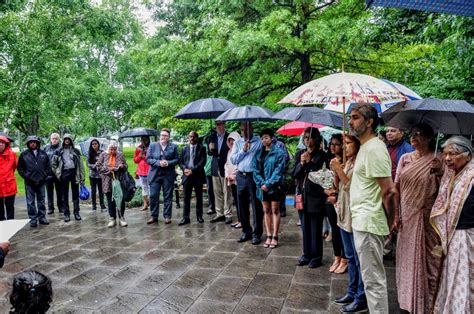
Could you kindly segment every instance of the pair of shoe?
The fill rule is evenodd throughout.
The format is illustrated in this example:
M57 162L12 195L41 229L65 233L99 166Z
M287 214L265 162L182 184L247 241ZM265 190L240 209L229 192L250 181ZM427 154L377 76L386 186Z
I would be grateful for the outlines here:
M143 211L146 211L150 208L148 206L145 206L139 210Z
M198 224L199 223L204 223L204 221L203 217L197 217Z
M148 225L154 224L158 224L158 219L156 218L152 218L154 217L150 218L147 222Z
M273 249L277 247L278 245L278 236L267 236L266 239L267 237L266 241L263 246L266 248L270 248Z
M50 208L52 209L48 209L47 214L49 215L54 214L54 208Z
M41 219L39 219L39 224L42 225L49 225L49 221L45 218Z
M188 224L190 224L190 219L188 218L184 218L177 224L180 226Z
M107 226L109 228L115 227L117 224L116 220L115 218L111 218ZM120 218L119 221L119 225L122 227L127 227L128 225L124 218Z
M172 220L171 222L171 218L165 218L165 224L171 224Z
M351 301L353 302L343 305L340 311L342 313L357 313L368 312L368 307L366 302L359 302L356 300Z
M304 257L305 256L301 256L298 258L298 262L297 265L300 266L304 266L309 264L310 260Z
M308 267L311 268L317 268L321 266L322 266L322 262L318 259L314 258L309 261Z
M247 234L242 234L238 241L236 242L242 243L248 241L252 239L252 236Z
M32 228L36 228L37 226L38 225L36 220L31 220L30 223L30 227Z
M220 222L221 221L225 221L226 217L225 219L225 216L217 216L213 218L209 221L212 223Z
M79 213L80 212L74 212L74 216L75 220L79 221L83 219L81 217Z
M252 239L252 245L257 245L261 243L261 237L258 236L254 236Z
M232 224L232 217L225 217L225 224Z
M64 222L67 222L65 223L70 222L70 215L67 214L67 216L65 213L64 218Z
M92 207L93 212L94 211L98 210L97 209L97 208L94 204Z
M216 213L216 211L212 209L210 209L207 211L207 215L212 215Z

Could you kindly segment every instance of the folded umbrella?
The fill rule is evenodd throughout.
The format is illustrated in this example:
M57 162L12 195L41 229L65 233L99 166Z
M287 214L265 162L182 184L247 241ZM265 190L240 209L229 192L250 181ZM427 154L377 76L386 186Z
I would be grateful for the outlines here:
M425 99L410 101L393 106L382 114L382 118L386 125L408 130L418 123L427 123L437 132L448 134L461 134L466 135L474 133L474 105L462 100L454 100L430 98Z

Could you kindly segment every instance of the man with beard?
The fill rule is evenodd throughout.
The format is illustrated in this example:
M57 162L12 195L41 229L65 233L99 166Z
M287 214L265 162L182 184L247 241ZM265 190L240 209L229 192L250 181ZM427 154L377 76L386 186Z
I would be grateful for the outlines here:
M54 190L56 190L56 201L57 207L59 212L62 212L62 194L60 180L53 175L47 177L46 183L46 187L48 204L48 214L53 214L55 210L54 205ZM54 155L61 149L60 140L60 135L57 133L52 133L50 137L50 144L46 145L44 149L50 160L51 165L52 164Z
M19 158L17 170L21 177L24 178L25 184L28 216L30 220L30 225L32 228L37 227L38 220L41 225L48 225L49 223L46 218L45 197L45 182L47 177L51 175L51 166L49 158L45 152L40 149L40 139L36 136L27 136L27 150L22 152Z
M403 130L401 129L391 127L387 127L386 133L387 143L387 148L391 159L392 165L391 172L393 181L395 178L396 170L401 156L406 153L413 152L414 148L406 141L403 138Z
M396 212L398 207L396 193L391 174L391 160L384 143L374 134L378 123L378 117L376 109L369 104L357 104L351 109L349 122L351 134L357 137L362 143L354 167L354 171L350 189L350 199L353 231L356 250L360 260L360 267L369 309L373 313L388 313L387 284L383 260L384 237L389 234L389 224L387 218L396 218L392 221L398 221ZM343 312L354 312L358 310L358 304L352 303L343 307ZM395 229L395 222L390 229Z

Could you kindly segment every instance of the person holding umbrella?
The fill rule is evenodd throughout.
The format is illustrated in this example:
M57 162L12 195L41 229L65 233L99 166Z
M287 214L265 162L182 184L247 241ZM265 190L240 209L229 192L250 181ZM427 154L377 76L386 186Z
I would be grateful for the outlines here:
M0 136L0 221L7 219L14 219L14 211L15 196L17 192L17 185L14 172L17 167L17 161L16 154L11 149L10 142L6 136Z
M100 172L102 180L102 187L107 199L110 220L107 226L111 228L116 226L117 212L119 213L119 225L123 227L129 226L124 217L125 209L125 202L122 200L119 205L113 196L112 181L119 178L128 168L125 158L122 152L118 152L118 145L116 141L111 141L106 152L104 152L100 155L96 165L97 170Z
M149 136L141 136L141 142L136 149L134 155L134 161L138 166L135 174L139 176L142 188L142 194L144 205L141 210L144 211L148 210L149 206L149 198L150 190L149 192L148 174L150 166L146 163L146 156L148 148L150 144L150 140Z

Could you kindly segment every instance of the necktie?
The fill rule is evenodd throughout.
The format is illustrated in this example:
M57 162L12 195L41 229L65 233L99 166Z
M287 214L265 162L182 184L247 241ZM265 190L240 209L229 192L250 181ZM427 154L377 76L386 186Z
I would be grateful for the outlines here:
M195 146L191 146L190 158L189 163L189 168L193 168L194 166L194 154Z

